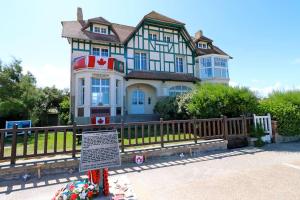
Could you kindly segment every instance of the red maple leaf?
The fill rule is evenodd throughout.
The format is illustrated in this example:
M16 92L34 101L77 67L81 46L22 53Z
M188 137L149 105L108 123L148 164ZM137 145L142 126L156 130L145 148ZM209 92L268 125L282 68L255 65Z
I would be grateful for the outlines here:
M104 121L101 117L97 122L100 124L102 124Z
M98 59L97 62L99 65L103 65L107 63L106 62L102 57L99 61Z

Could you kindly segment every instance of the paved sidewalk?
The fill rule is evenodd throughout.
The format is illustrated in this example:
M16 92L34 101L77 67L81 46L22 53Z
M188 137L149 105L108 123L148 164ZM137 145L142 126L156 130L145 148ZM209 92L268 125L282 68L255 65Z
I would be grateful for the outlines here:
M242 200L252 199L293 200L300 199L300 143L289 143L287 144L275 144L269 145L261 149L253 148L245 148L228 151L218 152L214 152L207 154L197 154L191 157L185 157L181 159L179 156L165 157L158 159L148 161L144 165L138 166L134 164L128 164L119 169L111 171L112 176L126 176L132 185L133 190L136 194L138 199L145 200L162 200L170 199L174 200L199 199L209 199ZM75 173L73 174L62 174L49 177L44 177L40 180L29 180L25 185L22 181L6 182L0 183L0 199L20 199L24 200L35 199L41 200L46 199L50 199L56 190L70 180L80 179L83 174Z

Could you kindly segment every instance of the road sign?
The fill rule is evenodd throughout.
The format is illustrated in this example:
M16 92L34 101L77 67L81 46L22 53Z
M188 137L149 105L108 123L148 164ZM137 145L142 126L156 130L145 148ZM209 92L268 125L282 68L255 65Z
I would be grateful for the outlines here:
M81 172L96 169L108 168L113 167L120 166L121 162L119 146L118 135L117 131L98 131L96 132L83 132L82 136L81 153L80 164L79 169Z

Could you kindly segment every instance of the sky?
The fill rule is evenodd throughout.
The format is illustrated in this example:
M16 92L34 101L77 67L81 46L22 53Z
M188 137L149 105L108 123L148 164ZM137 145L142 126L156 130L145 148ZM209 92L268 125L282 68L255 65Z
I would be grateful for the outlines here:
M300 89L300 1L296 0L212 0L128 0L62 0L28 0L24 1L18 0L1 0L0 13L0 59L4 63L8 63L14 58L21 59L25 71L30 71L37 79L37 85L41 87L54 85L59 88L69 88L70 66L70 46L65 38L61 37L62 26L60 21L76 20L76 7L82 7L84 19L101 16L112 22L134 26L138 24L142 17L153 10L185 23L190 35L194 35L198 30L202 30L204 35L214 40L215 44L234 58L229 62L230 85L237 86L246 86L256 91L260 95L264 96L273 90Z

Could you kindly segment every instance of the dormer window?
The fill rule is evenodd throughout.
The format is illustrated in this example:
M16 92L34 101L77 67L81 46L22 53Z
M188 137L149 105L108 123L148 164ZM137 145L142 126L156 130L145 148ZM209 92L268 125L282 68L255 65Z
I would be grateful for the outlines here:
M199 41L198 46L198 48L205 49L209 48L207 47L209 46L205 43L200 43Z
M107 34L107 32L106 28L101 28L101 33L103 34Z
M108 34L108 27L100 25L94 25L93 28L93 32L101 34Z
M94 32L96 33L100 33L100 27L94 27Z

